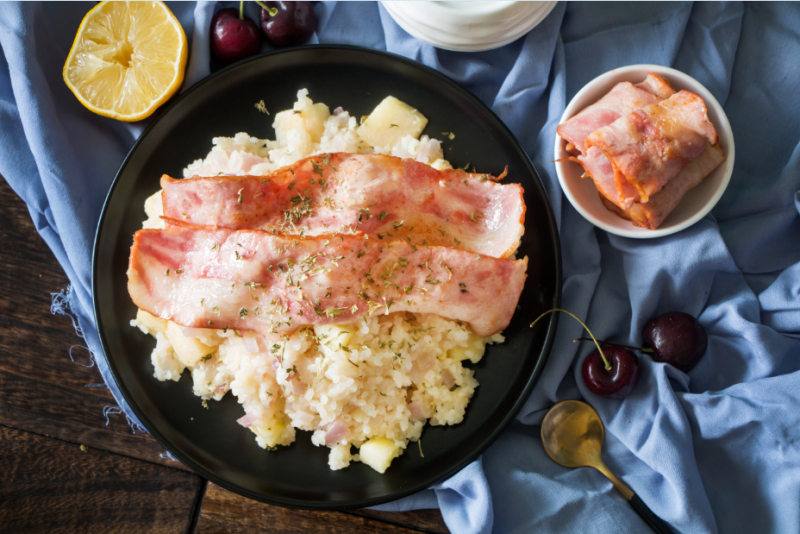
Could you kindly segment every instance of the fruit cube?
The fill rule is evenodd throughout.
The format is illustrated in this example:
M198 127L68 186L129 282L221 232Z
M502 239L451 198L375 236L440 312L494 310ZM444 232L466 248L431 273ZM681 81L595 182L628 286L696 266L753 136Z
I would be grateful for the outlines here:
M449 349L447 353L449 357L459 361L470 359L473 363L477 363L482 357L485 352L486 338L483 338L472 333L470 335L467 347L462 347L460 346ZM468 351L472 351L472 356L468 355Z
M377 106L357 130L360 137L368 144L375 147L391 148L408 134L417 139L429 121L419 111L392 96L388 96Z
M139 309L137 312L136 321L140 328L144 327L148 333L154 336L156 333L163 332L167 329L167 325L168 321L154 316L143 310Z
M278 113L275 117L274 126L276 134L276 139L282 146L288 143L288 132L293 129L309 132L311 143L319 143L324 132L324 123L330 116L330 111L327 105L323 103L315 103L297 110L288 110Z
M391 463L394 458L398 456L399 448L392 440L385 438L372 438L361 445L359 453L361 461L380 473L384 473Z
M283 434L286 427L286 423L279 419L274 419L263 424L250 426L250 430L254 432L259 439L260 437L263 443L259 442L262 447L271 449L279 445L287 445L283 441Z
M215 349L206 345L196 338L191 338L184 335L180 326L172 322L168 322L166 329L166 336L179 360L185 365L190 368L206 356L215 352Z

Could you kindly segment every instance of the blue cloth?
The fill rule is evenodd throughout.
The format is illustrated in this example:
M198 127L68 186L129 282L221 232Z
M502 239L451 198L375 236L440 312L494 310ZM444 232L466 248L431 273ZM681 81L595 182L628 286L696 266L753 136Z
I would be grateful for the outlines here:
M641 355L643 370L639 385L625 401L601 399L588 392L580 377L580 364L592 347L572 343L582 328L566 316L560 320L557 338L542 378L516 420L477 461L436 487L382 508L395 510L439 506L451 531L460 533L585 532L640 532L647 527L602 475L590 469L565 470L547 458L539 441L539 425L547 407L564 398L583 398L596 408L607 427L604 459L656 513L680 532L800 532L800 182L800 4L562 3L530 34L498 50L476 53L440 51L407 35L378 3L318 3L318 30L312 42L362 45L403 55L437 69L458 81L491 107L519 138L543 179L560 228L564 269L563 306L587 320L598 338L639 345L642 328L652 316L678 309L697 316L709 334L709 351L696 367L686 374ZM562 196L550 158L556 125L567 101L588 81L611 68L638 63L664 64L683 70L703 83L725 107L736 139L737 160L730 186L712 213L684 232L658 239L633 240L606 234L584 221ZM145 124L125 125L85 111L63 84L60 72L80 20L91 4L0 3L0 164L0 172L27 204L35 224L72 281L70 302L106 382L114 388L92 324L90 284L91 248L101 206L114 174ZM185 88L208 73L208 24L217 4L171 5L193 43Z

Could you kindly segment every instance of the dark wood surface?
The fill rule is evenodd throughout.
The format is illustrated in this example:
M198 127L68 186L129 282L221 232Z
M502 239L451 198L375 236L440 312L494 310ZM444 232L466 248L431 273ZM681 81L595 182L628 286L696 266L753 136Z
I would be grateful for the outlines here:
M282 533L375 533L400 534L449 532L438 510L397 513L358 510L347 512L316 512L287 509L252 501L212 484L165 456L165 449L147 433L132 432L123 413L103 413L116 404L67 316L50 314L51 294L65 289L70 282L35 228L25 205L0 176L0 309L0 533L71 532L243 533L252 531Z

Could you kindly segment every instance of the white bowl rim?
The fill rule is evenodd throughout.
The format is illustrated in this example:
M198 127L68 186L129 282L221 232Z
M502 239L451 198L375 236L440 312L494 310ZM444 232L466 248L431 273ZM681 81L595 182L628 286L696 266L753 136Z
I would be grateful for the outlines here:
M620 226L615 226L598 219L582 206L572 194L561 166L572 162L555 162L557 176L563 192L575 209L592 224L612 234L633 238L644 239L666 236L680 231L694 224L710 212L719 200L730 182L735 158L735 144L730 124L723 108L707 88L698 81L684 72L668 67L652 64L638 64L613 69L591 80L571 99L559 121L560 125L580 111L577 107L585 95L600 86L609 85L608 90L612 88L611 81L629 73L655 72L666 77L671 81L678 80L690 90L696 93L705 101L708 108L713 108L720 121L715 126L721 138L726 140L727 146L726 160L721 164L724 170L723 178L714 193L696 213L680 223L664 228L652 230L634 226L631 222L619 217ZM554 159L558 160L562 155L561 149L565 141L557 133L555 137ZM591 104L580 104L582 109ZM636 83L642 80L628 80Z
M544 2L524 2L509 0L485 1L458 3L463 9L456 9L453 2L443 1L406 1L386 0L383 4L392 4L404 9L408 16L418 22L425 22L431 19L440 21L454 27L463 27L473 25L478 21L482 24L492 25L497 24L502 25L512 20L527 16L531 12L539 9Z
M543 21L556 6L558 2L550 0L538 2L536 7L514 21L512 27L508 27L508 33L504 32L482 38L475 38L465 37L460 29L452 34L447 33L443 28L437 28L421 24L408 14L414 10L409 8L414 2L383 1L382 3L390 15L401 28L418 40L445 50L465 52L478 52L498 48L514 41L525 35ZM519 4L529 4L526 2L511 2Z

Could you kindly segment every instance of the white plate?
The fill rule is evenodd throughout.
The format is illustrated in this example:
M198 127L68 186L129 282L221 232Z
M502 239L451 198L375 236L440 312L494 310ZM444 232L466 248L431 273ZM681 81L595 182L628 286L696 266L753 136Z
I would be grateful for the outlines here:
M538 2L490 1L456 2L448 1L421 2L384 1L382 3L394 20L406 31L417 39L442 49L458 51L479 51L497 48L509 43L526 34L543 20L557 4L553 1Z
M638 227L607 209L602 203L593 181L589 178L581 179L584 170L576 163L567 161L555 163L557 175L563 191L570 202L583 217L607 232L626 237L645 239L669 235L684 229L701 219L715 206L729 183L735 159L735 148L732 130L723 108L710 92L695 79L684 73L671 68L657 65L633 65L612 70L597 77L582 88L568 104L561 118L560 124L601 98L616 84L623 81L638 83L644 80L648 72L653 72L666 78L675 90L689 90L700 96L706 103L709 119L715 127L719 136L719 143L725 154L726 160L694 188L688 191L678 205L658 228L653 230ZM567 157L566 141L556 134L554 160Z

